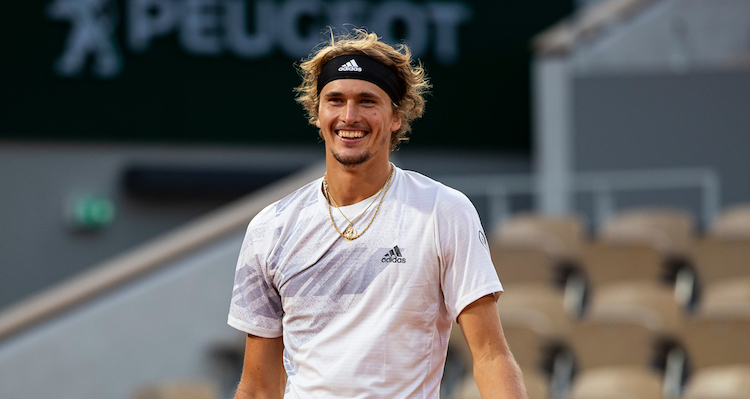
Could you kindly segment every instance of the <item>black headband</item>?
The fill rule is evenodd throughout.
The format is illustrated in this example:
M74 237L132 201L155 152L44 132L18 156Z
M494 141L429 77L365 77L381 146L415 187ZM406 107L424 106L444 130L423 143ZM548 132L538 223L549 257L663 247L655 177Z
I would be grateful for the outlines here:
M319 95L325 85L333 80L344 79L357 79L370 82L378 86L386 92L394 103L399 105L405 93L405 84L398 76L394 70L381 63L367 56L359 54L350 54L336 57L328 61L322 68L317 80L317 93Z

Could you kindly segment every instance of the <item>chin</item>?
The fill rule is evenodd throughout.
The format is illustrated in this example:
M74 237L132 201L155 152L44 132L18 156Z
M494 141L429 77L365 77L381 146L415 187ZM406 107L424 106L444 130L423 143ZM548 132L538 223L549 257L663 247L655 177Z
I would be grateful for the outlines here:
M354 166L362 164L372 158L372 155L367 151L359 154L345 155L332 151L331 152L332 156L340 163L347 166Z

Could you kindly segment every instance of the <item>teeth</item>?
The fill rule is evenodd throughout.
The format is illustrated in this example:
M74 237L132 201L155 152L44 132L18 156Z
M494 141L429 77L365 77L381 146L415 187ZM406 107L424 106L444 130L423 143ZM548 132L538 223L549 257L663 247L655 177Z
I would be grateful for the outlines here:
M342 130L338 131L338 135L343 138L359 138L364 137L365 133L366 132L360 131L340 131Z

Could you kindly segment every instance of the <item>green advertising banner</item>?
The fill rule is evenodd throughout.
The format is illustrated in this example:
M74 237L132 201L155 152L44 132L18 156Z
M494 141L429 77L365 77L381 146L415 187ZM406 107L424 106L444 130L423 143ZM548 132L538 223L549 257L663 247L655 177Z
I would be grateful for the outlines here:
M301 107L294 102L292 89L300 82L294 65L325 37L328 25L339 31L363 25L390 43L405 42L425 65L434 87L428 99L426 116L415 124L412 145L423 147L505 149L526 150L530 147L529 38L572 12L572 0L529 0L513 2L443 0L439 1L205 0L32 0L3 2L0 6L2 56L0 67L0 139L114 142L244 144L307 144L317 141L315 128L307 124Z

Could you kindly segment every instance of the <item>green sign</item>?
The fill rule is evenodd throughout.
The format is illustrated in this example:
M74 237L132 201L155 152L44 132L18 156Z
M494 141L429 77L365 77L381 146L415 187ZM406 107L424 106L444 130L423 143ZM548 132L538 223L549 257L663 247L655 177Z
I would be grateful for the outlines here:
M76 199L73 205L72 213L70 220L72 227L77 230L97 230L111 225L115 218L116 210L114 203L109 197L85 196Z

